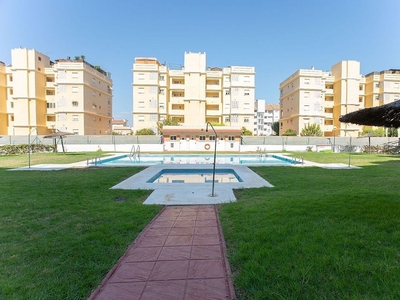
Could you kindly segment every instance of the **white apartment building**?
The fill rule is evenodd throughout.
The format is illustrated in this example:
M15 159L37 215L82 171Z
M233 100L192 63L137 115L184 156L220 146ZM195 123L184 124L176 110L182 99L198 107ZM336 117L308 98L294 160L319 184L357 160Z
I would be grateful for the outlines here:
M8 121L7 112L7 95L6 68L4 63L0 61L0 135L7 135L7 119Z
M338 121L339 117L356 110L364 108L365 88L365 77L360 74L360 63L356 61L341 61L332 67L332 71L326 71L316 70L312 67L311 69L301 69L296 72L286 79L280 85L280 135L290 128L300 134L301 130L308 124L319 124L324 136L357 136L362 127L354 124L343 124Z
M157 122L170 118L178 121L182 126L203 126L207 122L236 127L245 127L249 130L253 130L255 87L255 67L233 66L222 68L209 68L206 64L206 53L198 53L184 52L184 65L177 68L168 67L160 62L155 58L140 57L135 59L133 66L133 127L135 131L144 128L150 128L157 133Z
M105 72L98 66L93 66L81 58L71 59L59 59L54 62L47 56L33 49L17 48L11 50L11 64L5 67L6 85L6 97L2 89L2 69L0 65L0 132L10 135L47 134L57 130L69 132L82 135L111 134L112 106L112 82L110 73ZM1 108L6 102L6 112Z
M268 136L277 134L272 130L272 124L275 122L279 122L280 108L280 104L266 104L264 99L256 99L254 106L254 135L261 136Z

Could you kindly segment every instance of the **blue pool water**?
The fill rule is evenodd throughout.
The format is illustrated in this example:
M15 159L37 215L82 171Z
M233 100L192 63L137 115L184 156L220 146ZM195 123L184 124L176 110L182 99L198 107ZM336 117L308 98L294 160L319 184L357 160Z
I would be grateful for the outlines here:
M208 169L164 169L159 172L147 181L149 183L208 183L213 181L213 169L212 168ZM243 182L239 175L232 169L215 169L215 183L222 183Z
M157 165L162 164L213 164L214 159L213 155L165 154L146 154L134 157L126 155L115 156L111 158L102 159L96 162L96 165L113 166L130 166L134 165L141 166ZM218 154L216 158L216 164L250 165L292 165L300 163L294 160L293 159L275 155L259 156L261 155L234 155Z

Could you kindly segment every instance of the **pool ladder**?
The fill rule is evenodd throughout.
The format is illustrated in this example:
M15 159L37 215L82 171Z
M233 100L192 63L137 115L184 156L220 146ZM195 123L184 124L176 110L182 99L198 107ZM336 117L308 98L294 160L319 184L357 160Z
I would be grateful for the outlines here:
M304 158L302 157L301 156L298 160L296 156L295 155L292 159L292 163L294 164L301 163L302 166L304 163Z
M140 144L139 146L138 144L136 148L135 145L132 145L131 151L129 155L129 158L132 159L137 160L135 159L140 159Z
M87 159L87 166L91 165L89 164L94 164L96 166L99 161L100 163L100 156L94 156L96 157L88 156Z

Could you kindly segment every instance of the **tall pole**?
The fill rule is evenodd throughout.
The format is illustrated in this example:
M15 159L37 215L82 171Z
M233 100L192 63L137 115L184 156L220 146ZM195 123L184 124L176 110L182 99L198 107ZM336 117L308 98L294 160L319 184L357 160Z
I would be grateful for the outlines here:
M335 153L336 152L335 149L335 139L336 133L335 135L336 127L337 126L333 126L333 133L334 141L333 152Z
M216 158L217 140L217 134L213 126L210 122L207 122L206 125L206 132L208 132L208 126L209 124L214 132L215 136L214 157L213 168L213 172L212 189L212 191L211 197L215 196L214 192L215 174Z

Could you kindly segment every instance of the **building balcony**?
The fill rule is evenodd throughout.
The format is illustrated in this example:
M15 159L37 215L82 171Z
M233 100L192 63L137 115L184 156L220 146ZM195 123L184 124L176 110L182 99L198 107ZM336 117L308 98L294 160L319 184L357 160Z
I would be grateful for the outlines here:
M325 118L332 119L333 119L333 112L326 112L323 114Z
M206 90L216 91L220 91L222 89L220 84L207 84L206 86Z
M185 88L185 84L183 83L171 83L170 86L171 91L172 89L175 90L184 90Z
M220 116L221 114L222 113L218 110L207 110L206 112L206 116Z
M323 91L325 91L325 95L334 95L334 93L333 89L330 89L328 88Z

